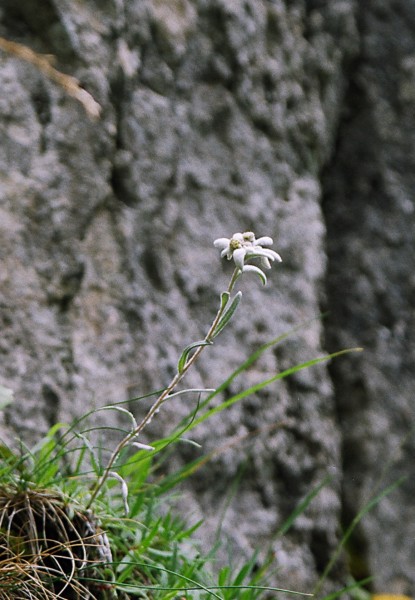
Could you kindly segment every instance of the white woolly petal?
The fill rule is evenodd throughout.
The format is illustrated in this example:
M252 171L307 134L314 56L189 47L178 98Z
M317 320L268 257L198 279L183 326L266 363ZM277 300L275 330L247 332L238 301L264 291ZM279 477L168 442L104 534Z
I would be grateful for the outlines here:
M264 257L269 259L273 261L275 260L275 253L269 249L265 249L261 247L253 247L246 249L246 251L247 256L251 259Z
M128 488L127 484L123 478L117 473L113 471L109 471L108 475L113 478L120 482L121 486L121 492L124 505L125 514L128 515L129 511L128 498Z
M268 258L264 257L261 257L261 266L266 269L271 269L271 265Z
M267 248L264 248L254 247L250 253L251 257L254 258L259 257L263 257L267 258L272 261L277 260L277 262L281 262L282 260L279 254L272 250Z
M244 243L244 238L242 233L238 232L239 233L234 233L232 237L232 240L236 240L242 243L243 241Z
M222 250L229 246L230 240L226 238L217 238L213 243L215 247L221 250Z
M246 253L246 249L242 248L240 248L233 251L233 258L236 265L238 267L243 270L244 264L244 260Z
M156 449L152 446L145 444L137 442L133 442L131 445L139 449L150 451L151 451Z
M277 262L282 262L282 259L280 255L276 252L272 250L268 249L267 248L267 253L272 253L272 254L274 258ZM269 256L268 258L270 258Z
M256 246L269 246L273 244L273 240L271 237L265 236L264 236L255 241L254 244Z
M229 246L228 246L222 250L221 253L221 258L224 258L226 255L228 259L230 259L232 255L232 252Z
M274 261L278 255L277 254L277 253L269 249L267 249L261 248L261 250L260 254L270 260Z
M257 274L260 277L263 284L266 285L267 281L267 278L265 274L262 270L257 267L253 265L246 265L242 268L243 273L248 272L253 272Z

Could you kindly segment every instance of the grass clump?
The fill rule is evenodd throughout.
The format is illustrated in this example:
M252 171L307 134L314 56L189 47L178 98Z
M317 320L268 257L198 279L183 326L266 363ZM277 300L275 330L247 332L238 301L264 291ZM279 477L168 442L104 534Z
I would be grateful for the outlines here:
M0 491L0 598L5 600L12 598L44 599L65 598L86 598L91 597L88 583L79 574L89 572L93 578L94 572L93 565L108 561L111 554L107 538L93 515L62 495L50 489L32 488L23 489L18 486L1 486Z

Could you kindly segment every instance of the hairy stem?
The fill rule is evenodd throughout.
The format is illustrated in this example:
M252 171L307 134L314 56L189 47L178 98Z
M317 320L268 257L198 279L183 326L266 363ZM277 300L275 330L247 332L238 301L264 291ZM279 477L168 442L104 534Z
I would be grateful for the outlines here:
M95 484L92 489L90 499L86 508L90 508L108 478L116 460L122 451L133 439L137 437L150 422L159 409L183 378L192 365L197 361L205 346L199 346L192 355L188 359L180 372L177 372L169 384L155 401L143 419L136 428L129 432L118 444L111 455L107 465ZM212 343L215 331L227 305L221 305L203 341ZM241 272L239 268L235 268L226 292L230 295Z

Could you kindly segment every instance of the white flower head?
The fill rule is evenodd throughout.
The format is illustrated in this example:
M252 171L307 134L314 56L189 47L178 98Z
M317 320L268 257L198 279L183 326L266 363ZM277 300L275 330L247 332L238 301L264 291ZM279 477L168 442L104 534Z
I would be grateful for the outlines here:
M266 276L259 268L252 265L246 265L245 262L259 258L262 269L271 269L271 262L281 262L282 260L279 254L269 248L264 248L264 246L271 246L273 242L272 238L266 236L256 239L253 232L248 231L243 233L235 233L230 239L226 238L219 238L214 241L214 246L221 251L221 258L225 257L229 260L233 259L236 265L241 272L255 271L260 276L264 283L266 282Z

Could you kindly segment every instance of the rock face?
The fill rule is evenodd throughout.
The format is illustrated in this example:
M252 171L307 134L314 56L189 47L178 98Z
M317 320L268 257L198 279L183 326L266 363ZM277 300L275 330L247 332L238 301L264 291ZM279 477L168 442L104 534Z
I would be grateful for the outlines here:
M378 492L402 476L408 477L394 493L385 498L364 520L360 529L359 547L353 550L366 572L376 573L378 589L414 594L415 519L414 494L415 409L413 399L415 354L414 271L415 183L415 139L413 121L415 94L415 7L399 1L387 8L379 1L370 3L358 16L361 50L353 65L338 135L338 143L323 178L324 195L323 210L327 227L327 295L330 314L327 324L327 336L329 347L359 342L366 350L357 363L351 358L331 366L342 436L343 476L343 511L346 519Z
M414 582L413 449L414 280L413 269L414 174L415 18L410 3L373 1L193 0L43 0L41 9L31 0L4 0L0 9L0 36L56 57L56 68L75 77L103 108L95 122L74 99L31 64L8 52L0 54L0 214L1 382L14 389L18 401L4 414L3 435L10 440L17 435L30 443L57 421L69 420L91 408L149 392L169 383L182 347L204 335L231 272L230 264L221 264L211 241L245 229L273 237L284 262L272 270L267 288L247 276L242 280L243 302L236 320L189 374L185 385L216 387L258 346L329 309L329 317L313 320L267 354L227 391L232 394L282 369L344 346L365 345L365 354L304 371L244 401L193 433L206 451L218 450L210 463L190 480L182 502L191 515L205 517L204 540L213 541L217 527L240 556L259 546L275 551L279 585L310 591L338 545L341 520L348 521L372 495L402 474L413 475L366 517L351 555L353 575L375 574L375 589L413 594ZM194 408L196 399L183 395L166 405L148 436L159 434ZM285 537L275 535L298 502L329 473L333 478ZM328 589L345 581L345 565L333 572ZM194 457L193 450L177 448L176 463ZM116 425L115 417L102 412L102 423ZM144 408L133 401L131 407L139 417ZM229 501L235 480L239 492Z

